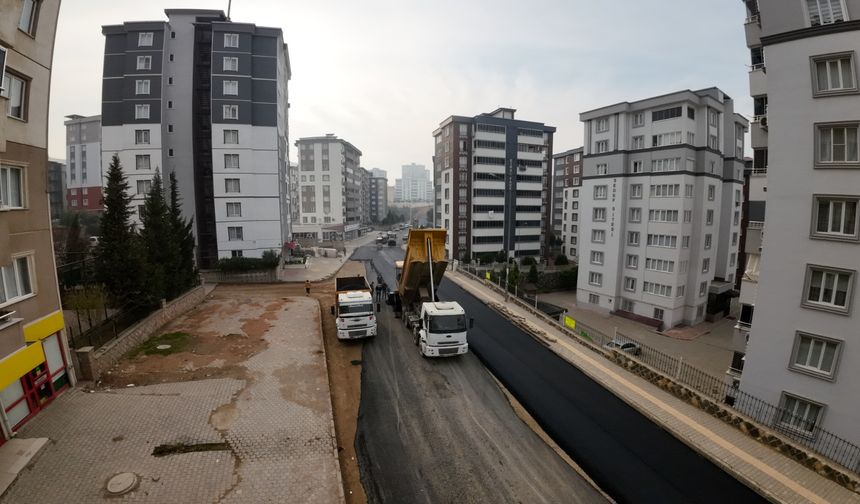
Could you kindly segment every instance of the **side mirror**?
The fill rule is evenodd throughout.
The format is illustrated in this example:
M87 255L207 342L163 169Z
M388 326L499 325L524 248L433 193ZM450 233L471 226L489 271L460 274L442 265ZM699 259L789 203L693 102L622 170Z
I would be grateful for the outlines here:
M333 306L331 306L330 309L332 315L335 315L335 307Z
M469 321L469 327L471 330L474 326L474 322L475 322L474 318L470 318Z

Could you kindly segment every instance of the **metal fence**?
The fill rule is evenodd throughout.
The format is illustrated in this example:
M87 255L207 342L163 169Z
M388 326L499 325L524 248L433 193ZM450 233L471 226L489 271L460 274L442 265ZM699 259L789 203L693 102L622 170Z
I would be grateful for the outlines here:
M776 406L740 390L736 381L729 378L718 378L688 364L680 357L671 356L617 331L612 335L608 335L577 320L574 329L565 326L564 315L558 319L548 316L536 308L534 302L520 298L520 292L508 292L511 301L550 323L557 325L561 331L569 336L583 340L590 349L602 353L606 345L613 341L620 344L631 343L636 345L626 354L677 382L731 408L740 413L818 454L831 460L856 473L860 473L860 447L822 428L815 423L795 414L784 407ZM466 277L480 282L505 296L504 281L500 278L488 282L484 272L471 265L459 265L458 270L466 273Z
M154 312L159 307L151 305L128 304L118 309L104 311L105 316L83 331L76 329L75 324L67 323L68 334L71 348L79 348L91 345L97 349L117 337L121 333ZM82 327L81 323L78 328Z
M278 283L277 269L264 270L241 272L228 272L217 270L201 271L201 276L205 282L212 283L236 283L240 284L249 283Z

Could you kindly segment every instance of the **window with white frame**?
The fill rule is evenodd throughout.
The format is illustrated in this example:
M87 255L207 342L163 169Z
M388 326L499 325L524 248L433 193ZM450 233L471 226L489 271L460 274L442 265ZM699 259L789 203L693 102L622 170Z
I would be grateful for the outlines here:
M795 370L814 375L830 378L834 378L842 341L802 332L798 332L795 338L790 367Z
M708 273L710 269L710 258L704 258L702 262L702 273Z
M636 290L636 279L632 277L624 277L624 290L630 292L635 292Z
M11 263L0 268L0 306L5 306L14 303L27 296L33 294L33 279L31 275L31 259L32 255L21 256L13 257Z
M239 134L238 130L229 129L225 129L223 132L224 144L239 144Z
M699 288L699 297L701 297L705 296L707 289L707 282L705 281L700 283Z
M25 200L24 199L25 190L24 183L24 171L21 167L4 166L0 166L0 209L19 209L24 207Z
M609 144L608 140L601 140L596 142L596 152L599 153L604 153L609 151L608 145Z
M735 253L731 253L730 256L729 266L733 268L736 264L737 260L737 254Z
M135 170L151 170L151 160L150 155L143 155L137 154L139 155L135 155Z
M712 109L709 109L708 111L709 125L714 127L718 127L718 122L719 114L716 110Z
M650 196L654 198L669 197L678 197L680 185L678 184L652 184L650 187Z
M708 200L713 201L715 198L715 192L716 188L715 185L711 184L709 185L708 186L708 190L707 194Z
M631 269L637 269L638 267L638 260L639 256L637 255L631 254L627 254L625 260L625 264L626 268Z
M136 80L135 93L137 95L150 95L150 81L148 78L143 80Z
M242 213L241 202L226 202L226 209L227 217L241 217Z
M238 120L239 118L238 109L238 105L231 105L225 104L222 109L223 113L223 119L228 120Z
M642 213L641 208L635 207L629 208L629 222L633 223L637 223L641 222L641 217Z
M837 164L857 164L860 160L858 156L858 144L860 144L860 137L858 137L858 124L853 122L848 124L817 125L816 130L817 139L816 146L817 151L816 160L820 165Z
M687 143L690 145L695 145L695 133L693 132L687 132Z
M664 133L662 134L652 135L652 147L656 147L669 145L673 145L682 143L682 136L681 131L676 131L674 132Z
M682 236L682 248L687 249L689 248L690 244L690 236L688 235L684 235L686 236Z
M833 23L846 20L842 2L842 0L806 0L807 12L810 26L816 26Z
M857 209L859 197L829 196L821 196L815 195L815 200L813 220L814 225L812 235L817 238L848 240L858 240L858 232Z
M238 65L238 57L233 57L225 56L222 61L223 65L223 71L231 71L235 72L239 70Z
M40 0L23 0L22 5L20 18L19 19L18 28L28 34L34 35L40 4Z
M647 270L666 273L670 273L674 272L674 261L661 259L651 258L646 258L645 267L646 271Z
M239 33L224 33L224 47L235 48L239 47Z
M807 268L805 284L806 284L803 305L810 308L817 308L847 314L849 309L854 279L854 271L823 266L809 265Z
M638 113L634 113L633 115L632 124L633 122L633 127L639 127L644 126L644 113L640 112Z
M685 286L683 285L676 287L676 297L684 297L685 293Z
M706 225L713 225L714 219L714 210L709 208L706 212Z
M227 96L238 96L238 80L223 80L223 94Z
M681 260L679 264L679 273L687 273L688 271L688 267L689 261L687 260Z
M599 304L600 299L598 295L596 294L590 293L589 295L588 302L591 304Z
M647 234L647 245L653 247L672 248L676 248L677 244L677 236L673 235L657 234Z
M602 286L602 274L597 272L590 272L589 275L589 279L588 281L590 285L595 286Z
M643 167L644 163L642 160L638 160L632 162L631 172L635 174L636 173L642 173L643 171Z
M780 408L779 423L784 427L803 433L810 435L814 434L816 428L819 422L824 409L823 405L783 392L780 404Z
M225 169L239 169L240 167L239 158L239 154L224 154L224 165Z
M239 226L228 226L228 241L244 241L243 232L243 227Z
M608 186L604 185L594 186L594 199L607 199L608 193Z
M692 198L693 196L694 189L694 185L692 184L685 184L685 198Z
M740 218L740 213L739 211L735 211L733 215L733 225L736 226L739 224Z
M685 223L691 223L692 219L692 210L684 210L683 216L684 222Z
M137 56L136 63L136 70L151 70L152 58L151 56Z
M814 95L839 94L857 91L857 86L853 52L812 57L814 89Z
M653 209L649 211L649 222L674 223L678 221L678 210Z
M136 186L137 194L146 196L151 192L152 184L152 180L136 180Z
M591 264L599 265L603 265L604 261L604 253L600 251L591 251L590 256L590 260Z
M609 122L608 118L601 118L597 120L597 132L605 132L609 130Z
M640 242L640 232L632 231L628 231L627 236L627 246L639 246Z
M606 214L607 216L606 208L594 208L593 211L593 215L592 219L593 221L604 222L606 221Z
M666 158L662 159L658 159L652 160L652 172L661 172L676 171L680 169L680 158Z
M627 299L622 299L621 306L621 310L624 311L628 312L633 313L635 308L635 302L631 300Z
M7 97L7 107L6 112L8 116L13 117L17 119L26 120L26 105L28 81L11 73L7 70L3 77L2 90L0 90L0 96Z
M706 250L711 249L712 245L712 234L705 234L704 239L704 249Z
M240 179L236 178L225 178L225 193L240 193L241 191Z
M153 45L153 32L140 32L138 38L138 47L147 47Z
M150 144L150 130L146 129L142 129L138 130L135 130L135 144L139 145L144 144Z
M644 144L644 137L643 135L639 135L637 136L633 136L632 139L632 143L631 147L635 150L642 149L645 147Z
M139 120L144 119L150 119L150 104L135 104L135 119Z
M736 246L738 243L738 236L739 236L737 232L733 232L731 242L732 246Z
M719 151L719 141L717 136L715 135L709 135L709 148L713 150Z
M592 230L592 242L597 243L604 243L605 241L605 231L603 230Z
M672 297L672 286L645 281L643 284L643 292L663 297Z
M633 199L641 199L642 197L642 184L632 184L630 187L630 198Z
M596 169L597 175L604 175L608 174L608 164L604 163L601 163L596 165Z

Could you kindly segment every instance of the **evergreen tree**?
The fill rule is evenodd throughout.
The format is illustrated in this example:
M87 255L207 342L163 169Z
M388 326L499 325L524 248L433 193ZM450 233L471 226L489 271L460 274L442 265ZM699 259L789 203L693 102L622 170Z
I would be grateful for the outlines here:
M75 213L67 232L65 242L65 246L64 263L71 263L84 260L87 252L87 244L82 235L79 214Z
M170 298L169 293L172 289L168 286L178 280L171 275L176 273L179 261L179 245L175 239L171 222L169 208L165 199L161 176L156 172L150 191L146 197L141 218L142 226L140 237L144 259L146 279L145 292L151 302Z
M535 284L538 282L539 278L538 272L536 264L532 263L529 270L527 277L527 279L530 283Z
M101 232L98 246L95 253L96 275L114 301L120 304L130 301L139 290L140 280L140 255L135 249L136 243L133 226L130 222L131 211L130 206L131 198L128 193L129 186L118 157L115 153L109 167L103 201L105 209L101 216L100 226Z
M179 244L179 251L178 260L172 273L175 282L169 292L171 298L175 297L191 287L197 284L198 274L195 263L195 242L192 229L194 220L187 221L182 217L181 204L175 173L171 172L169 178L170 187L169 210L169 217L172 235L172 239Z

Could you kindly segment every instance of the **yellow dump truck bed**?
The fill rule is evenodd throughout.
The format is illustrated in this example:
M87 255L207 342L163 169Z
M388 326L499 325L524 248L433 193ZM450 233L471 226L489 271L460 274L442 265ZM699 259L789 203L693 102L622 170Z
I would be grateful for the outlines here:
M433 286L438 287L447 267L447 261L445 257L445 238L447 233L447 229L411 229L408 234L406 253L398 281L398 292L403 303L408 304L414 302L422 296L429 297L431 277L430 258L432 254ZM428 238L430 243L428 252Z

